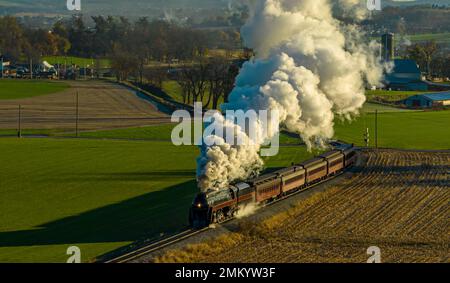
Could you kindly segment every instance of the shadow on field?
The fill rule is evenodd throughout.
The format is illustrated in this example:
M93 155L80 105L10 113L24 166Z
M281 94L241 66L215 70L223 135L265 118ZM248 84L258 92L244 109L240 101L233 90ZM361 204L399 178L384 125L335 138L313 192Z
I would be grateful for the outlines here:
M174 233L188 225L188 209L197 190L196 181L192 180L181 184L170 187L164 190L150 193L115 204L103 207L74 216L43 224L31 230L0 232L0 247L6 247L63 244L92 243L135 241L147 238L154 238L159 237L161 233ZM126 179L131 176L121 176Z

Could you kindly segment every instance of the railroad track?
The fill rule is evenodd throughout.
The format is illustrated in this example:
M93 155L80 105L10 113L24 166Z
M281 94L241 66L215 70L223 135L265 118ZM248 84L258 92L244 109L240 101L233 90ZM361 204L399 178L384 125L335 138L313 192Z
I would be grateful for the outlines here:
M152 243L140 248L130 252L108 260L104 261L104 263L126 263L138 258L156 251L174 244L200 233L209 229L208 227L199 230L189 229L184 231L177 234Z
M203 232L210 229L208 226L204 228L199 230L189 229L169 237L149 244L140 248L114 258L102 262L105 263L126 263L143 256L154 252L177 243L181 241ZM260 207L269 207L275 204L293 196L301 193L311 189L322 184L330 181L344 174L347 171L342 171L342 172L333 176L328 177L328 178L292 193L282 197L267 204ZM223 222L218 225L224 224L234 219L235 218L230 218Z

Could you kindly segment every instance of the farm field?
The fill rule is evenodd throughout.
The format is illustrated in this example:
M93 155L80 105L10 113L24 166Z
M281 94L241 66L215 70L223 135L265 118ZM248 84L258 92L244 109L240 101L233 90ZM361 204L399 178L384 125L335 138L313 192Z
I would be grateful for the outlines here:
M378 110L378 113L395 112L407 112L422 111L420 110L416 110L404 108L401 108L383 104L372 102L366 102L360 112L363 114L366 114L375 113L376 110Z
M40 96L46 95L63 91L69 88L69 86L67 83L61 82L38 80L30 80L4 79L0 79L0 105L2 104L2 100L21 99Z
M91 130L108 128L127 127L156 124L169 121L168 116L158 111L157 107L145 100L126 88L115 84L100 81L88 82L77 81L79 82L69 82L70 87L49 95L20 99L0 100L0 129L15 130L18 126L18 105L22 105L22 129L42 130L43 129L75 131L76 127L76 93L79 93L79 130ZM21 88L15 85L15 89Z
M428 34L420 34L408 35L407 38L413 42L421 42L434 40L435 41L438 43L445 43L450 44L450 33L438 33L432 34L434 33L430 33Z
M450 242L448 235L448 216L450 212L448 202L450 197L448 173L450 169L450 153L436 153L404 152L389 150L363 152L367 163L358 169L354 175L336 187L317 194L300 203L289 211L271 217L261 223L243 223L240 230L222 236L218 239L188 246L184 249L170 251L155 260L157 262L220 262L231 263L242 262L247 263L260 262L365 262L368 258L366 251L371 245L381 248L381 262L450 262L449 254Z
M450 111L433 111L429 112L419 111L404 111L402 112L387 112L378 114L378 143L379 147L406 149L450 149L450 131L445 130L448 126L450 122ZM343 140L349 143L354 143L358 145L365 145L363 141L363 135L368 127L369 128L370 140L369 146L375 146L375 116L372 112L364 115L352 122L337 122L335 128L336 138Z
M405 38L409 40L413 43L417 43L429 41L436 41L436 43L441 44L450 44L450 33L427 33L425 34L415 34L405 35ZM399 37L397 35L395 38L395 44L398 45L400 41ZM371 39L374 39L378 41L380 41L379 37L374 37Z
M402 110L394 112L395 108L376 105L372 105L367 111L379 110L378 125L379 129L378 140L379 147L410 149L450 149L450 132L444 130L450 122L450 111L429 112L419 111ZM80 137L92 138L131 139L170 140L171 132L174 126L173 124L154 126L86 132L80 133ZM337 120L335 127L335 138L361 146L365 145L362 137L368 127L369 128L370 140L369 146L375 146L375 134L374 130L375 120L375 115L371 112L363 114L358 118L351 122ZM301 143L299 139L292 135L280 134L280 144L289 144L293 145ZM65 134L65 136L73 136L73 134ZM61 134L56 133L57 136Z
M64 262L67 258L65 251L68 246L75 244L81 248L83 261L90 261L100 255L130 244L137 240L159 237L161 233L175 232L187 224L187 212L193 196L197 191L195 183L195 160L199 150L192 146L174 147L169 140L174 124L166 124L170 119L149 102L140 98L126 88L105 82L70 82L70 87L53 94L14 100L0 100L0 135L16 136L17 118L17 103L23 104L23 135L43 135L56 138L39 138L27 139L1 138L0 179L0 213L8 216L0 218L0 262ZM450 111L419 112L366 103L362 116L351 123L336 121L336 138L362 145L363 134L367 126L371 131L371 145L373 145L373 109L379 109L380 146L406 148L445 149L450 147L450 137L448 131L443 131L450 121ZM268 168L282 167L312 157L294 136L282 134L280 155L266 159ZM75 92L79 91L81 139L73 139L75 126ZM11 108L12 112L4 111Z
M161 233L169 233L177 231L187 225L187 213L194 195L197 191L195 180L195 159L198 154L197 148L189 146L175 147L170 142L55 139L27 139L1 138L0 143L0 168L0 214L0 262L64 262L67 258L65 251L71 244L81 247L83 261L90 261L98 256L141 239L159 237ZM311 154L302 147L282 147L279 155L268 160L268 167L278 167L310 158Z
M379 90L366 90L366 95L369 100L380 99L384 101L393 102L403 100L411 96L419 94L430 93L431 91L430 92L410 91L399 91Z

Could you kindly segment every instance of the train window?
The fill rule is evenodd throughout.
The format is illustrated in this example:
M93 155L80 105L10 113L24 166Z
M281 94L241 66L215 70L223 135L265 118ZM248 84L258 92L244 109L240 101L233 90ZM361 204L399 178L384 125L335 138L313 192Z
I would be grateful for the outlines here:
M259 190L259 191L261 194L265 194L270 193L279 189L279 185L277 185L279 184L275 185Z
M313 175L320 172L325 170L325 166L319 168L312 170L310 173L309 171L309 175Z
M301 175L300 175L286 181L285 184L286 185L288 185L298 181L304 179L304 174L303 174Z
M342 164L343 160L342 158L341 158L337 160L331 163L330 162L330 167L336 166L337 165Z

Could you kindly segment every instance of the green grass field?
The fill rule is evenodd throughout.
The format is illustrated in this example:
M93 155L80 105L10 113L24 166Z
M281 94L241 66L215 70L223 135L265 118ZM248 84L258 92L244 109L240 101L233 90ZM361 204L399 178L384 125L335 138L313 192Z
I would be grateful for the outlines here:
M414 34L406 35L405 38L409 40L413 43L419 43L429 41L434 41L439 44L450 44L450 33L429 33L425 34ZM400 42L400 38L397 34L395 37L395 43L397 46ZM378 41L382 40L378 37L373 37L371 38Z
M382 100L385 101L393 102L403 100L411 96L419 94L429 93L430 92L410 91L400 91L378 90L369 90L365 92L368 99L368 100L372 100L377 98Z
M0 99L20 99L50 94L65 90L66 88L70 88L68 84L62 82L58 82L41 80L20 80L0 79Z
M409 149L450 149L450 131L448 131L448 126L450 122L450 111L427 112L419 111L405 111L401 112L386 112L378 114L378 146L383 147ZM335 128L336 138L359 145L364 145L363 136L367 128L369 128L370 138L370 146L374 146L375 142L375 116L372 112L364 115L352 122L337 122Z
M407 38L413 42L418 42L431 41L433 40L437 42L438 43L446 43L450 44L450 33L438 33L434 34L431 33L427 34L420 34L408 35L408 37Z
M371 139L370 145L374 146L374 140L375 116L373 112L376 108L380 111L378 118L378 130L379 146L386 147L408 149L450 149L450 131L445 130L450 123L450 111L429 112L404 110L396 111L392 107L372 104L368 104L364 108L371 112L364 113L359 117L350 122L337 120L335 127L335 138L359 145L364 145L363 135L368 127ZM81 133L81 137L94 138L114 138L123 139L127 138L144 139L160 139L164 136L170 141L170 135L173 125L163 125L138 128L134 128ZM301 142L294 137L283 134L280 137L280 144L297 144Z
M195 159L199 151L192 147L176 147L167 142L155 142L55 139L22 139L5 138L0 140L0 153L2 151L0 179L0 206L2 218L0 218L0 262L64 262L67 258L65 251L71 244L81 247L83 261L90 261L97 256L128 244L144 237L152 238L158 236L163 232L174 232L186 225L188 208L196 191L195 176ZM311 156L301 147L284 147L278 156L269 161L269 166L283 166L291 162L303 160Z
M47 57L43 57L43 60L53 65L56 64L65 64L70 65L74 64L79 66L82 67L86 66L90 68L95 67L96 59L70 56L45 56ZM111 65L111 61L108 59L99 59L99 62L100 68L109 68Z
M174 147L169 140L173 125L156 126L81 133L86 139L58 138L30 139L0 138L0 215L0 262L63 262L67 259L66 250L69 246L75 245L81 248L83 261L91 261L96 257L141 239L156 238L162 234L175 232L187 224L187 211L193 197L197 190L195 180L195 160L199 150L193 146ZM410 149L450 149L450 132L446 130L450 122L450 111L431 112L415 111L393 112L390 106L379 114L379 146L384 147L394 147ZM336 122L336 137L362 146L365 129L370 127L371 145L374 145L374 114L366 113L351 123L345 122ZM267 168L283 167L312 157L303 146L281 146L279 155L266 159ZM283 134L281 144L297 144L300 140ZM116 140L112 139L143 139L139 140Z

